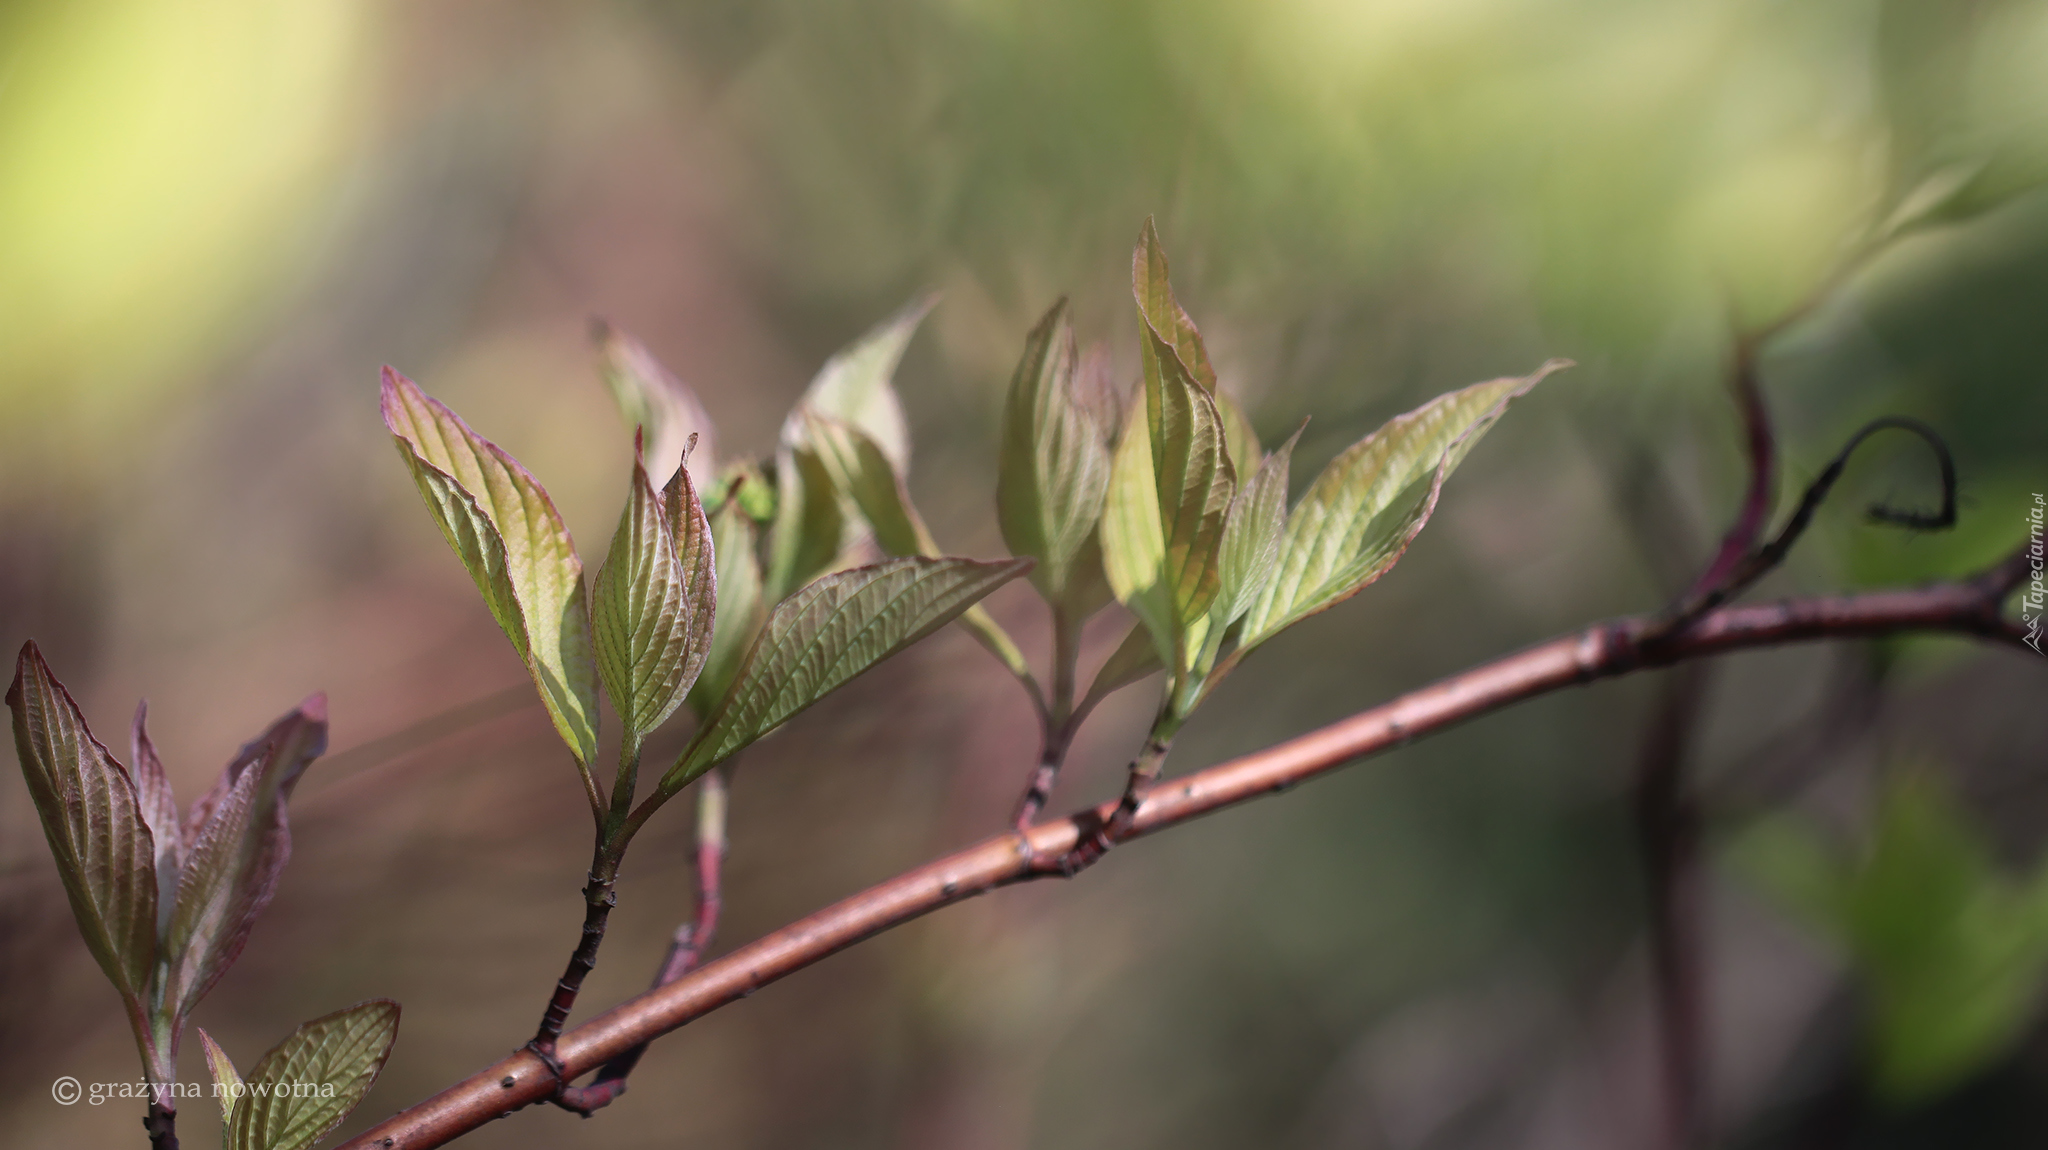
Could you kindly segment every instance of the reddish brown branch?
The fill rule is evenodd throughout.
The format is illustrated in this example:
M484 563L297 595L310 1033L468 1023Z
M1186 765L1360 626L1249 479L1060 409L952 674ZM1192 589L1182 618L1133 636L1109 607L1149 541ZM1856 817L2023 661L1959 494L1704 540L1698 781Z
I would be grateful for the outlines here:
M1859 638L1909 631L1939 631L1988 639L2022 649L2019 629L2001 615L2000 606L2028 569L2023 551L1997 567L1967 581L1857 595L1817 597L1718 609L1651 641L1656 619L1638 617L1597 624L1466 671L1287 742L1153 787L1132 821L1133 837L1150 834L1238 803L1278 792L1372 754L1538 695L1652 667L1741 650L1826 638ZM1033 861L1072 850L1085 824L1098 825L1115 814L1113 804L989 840L904 873L738 949L669 985L634 998L560 1037L558 1053L569 1074L580 1074L838 951L907 921L1001 886L1043 876ZM343 1150L414 1150L441 1145L514 1109L551 1098L558 1084L536 1054L522 1050L351 1140Z
M1775 498L1777 478L1776 443L1758 377L1755 343L1738 341L1732 385L1743 421L1745 451L1750 471L1742 508L1723 538L1716 555L1689 592L1688 598L1700 599L1723 587L1756 545L1768 523Z
M1669 671L1640 753L1634 793L1635 821L1644 867L1652 971L1662 1075L1663 1146L1671 1150L1687 1150L1707 1144L1708 1087L1705 1038L1704 913L1700 856L1702 821L1700 806L1688 778L1687 759L1704 702L1708 664L1690 663Z

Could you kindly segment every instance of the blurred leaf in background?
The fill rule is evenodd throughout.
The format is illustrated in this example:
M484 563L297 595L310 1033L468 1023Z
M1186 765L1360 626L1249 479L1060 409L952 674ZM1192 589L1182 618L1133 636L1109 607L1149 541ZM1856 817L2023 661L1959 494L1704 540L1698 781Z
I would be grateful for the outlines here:
M2010 875L1994 863L1987 837L1962 808L1940 776L1926 768L1897 771L1886 781L1866 840L1847 854L1832 846L1822 832L1794 815L1773 816L1745 834L1734 849L1738 865L1791 909L1838 943L1867 995L1872 1072L1879 1092L1897 1103L1921 1103L1936 1098L2008 1051L2035 1015L2048 971L2048 859L2027 876Z

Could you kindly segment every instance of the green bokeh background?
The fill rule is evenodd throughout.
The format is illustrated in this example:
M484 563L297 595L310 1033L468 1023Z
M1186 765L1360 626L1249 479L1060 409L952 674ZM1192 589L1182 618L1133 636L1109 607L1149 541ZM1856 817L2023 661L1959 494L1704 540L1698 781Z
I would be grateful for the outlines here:
M1270 443L1312 413L1295 481L1382 420L1444 389L1573 357L1466 462L1418 546L1372 591L1254 656L1180 741L1178 770L1254 748L1588 619L1655 607L1718 533L1742 481L1722 379L1731 336L1809 298L1863 233L1928 176L1973 175L1987 203L2048 167L2048 6L2036 2L1519 0L606 3L18 2L0 7L0 642L36 636L110 745L143 693L180 794L194 797L237 744L313 688L331 692L337 755L311 773L294 808L297 855L271 913L197 1019L245 1065L300 1020L375 994L407 1004L398 1054L353 1129L489 1062L520 1040L572 941L586 841L575 781L514 659L421 511L373 413L377 365L405 369L543 477L593 563L615 519L630 454L585 342L594 313L635 332L706 398L728 454L768 448L783 411L824 357L922 290L944 293L898 377L918 443L911 489L947 547L995 555L992 453L1003 385L1028 325L1061 293L1134 376L1128 247L1152 213L1224 380ZM837 957L656 1045L623 1102L588 1124L549 1110L491 1126L470 1145L805 1147L1645 1146L1656 1105L1628 778L1655 689L1647 678L1544 699L1114 856L1077 883L998 893ZM1967 571L2009 549L2048 470L2048 196L2027 191L1892 246L1768 346L1763 365L1791 484L1805 481L1864 419L1902 412L1938 426L1959 458L1963 522L1947 536L1879 532L1858 518L1872 499L1932 505L1931 466L1905 442L1876 441L1768 594L1914 581ZM727 945L999 827L1035 750L1024 699L966 636L946 632L847 690L753 753L736 784ZM2048 664L1931 641L1746 655L1719 663L1694 764L1728 833L1766 798L1856 839L1886 763L1939 761L1998 866L2032 869L2048 825ZM1842 950L1728 873L1712 889L1715 1115L1731 1145L1788 1145L1833 1120L1854 1146L2031 1146L2048 1114L2048 1041L2032 1013L1953 1090L1906 1106L1863 1093L1867 1022ZM74 933L23 787L0 782L0 1122L19 1145L133 1143L134 1113L50 1102L51 1078L133 1079L126 1025ZM635 849L591 1004L638 990L687 900L687 816L677 810ZM1106 797L1147 715L1136 688L1088 728L1058 804ZM1043 633L1021 588L991 604L1022 635ZM438 739L379 742L460 707ZM188 1139L208 1144L214 1116L188 1105Z

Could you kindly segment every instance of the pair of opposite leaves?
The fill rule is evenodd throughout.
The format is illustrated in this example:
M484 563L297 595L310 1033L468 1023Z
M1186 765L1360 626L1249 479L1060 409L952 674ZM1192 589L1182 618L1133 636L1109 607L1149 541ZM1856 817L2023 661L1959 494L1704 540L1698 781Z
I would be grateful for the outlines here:
M19 759L81 933L126 1006L150 1084L162 1087L176 1082L175 1055L190 1012L239 955L254 922L268 904L291 852L286 803L301 774L326 749L325 697L315 694L242 749L181 821L168 779L146 729L146 706L138 708L132 731L133 774L94 737L76 703L31 642L24 645L8 695ZM221 1092L227 1150L303 1150L325 1135L369 1092L395 1040L399 1007L388 1000L372 1000L308 1023L263 1057L243 1090ZM201 1031L217 1079L232 1064Z

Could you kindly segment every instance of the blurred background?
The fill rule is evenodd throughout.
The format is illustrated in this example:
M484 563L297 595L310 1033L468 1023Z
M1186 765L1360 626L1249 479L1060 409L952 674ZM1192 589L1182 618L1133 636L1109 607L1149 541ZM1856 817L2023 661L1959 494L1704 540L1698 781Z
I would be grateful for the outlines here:
M594 568L622 499L631 451L587 343L593 315L633 331L706 399L727 457L769 449L782 413L826 356L924 290L943 294L897 377L917 440L911 489L950 550L994 556L993 449L1003 388L1027 328L1061 293L1135 379L1128 254L1146 214L1157 215L1181 297L1269 446L1312 413L1294 482L1386 418L1448 388L1572 357L1463 467L1422 540L1381 584L1252 658L1181 739L1171 770L1208 766L1594 618L1656 608L1705 557L1739 496L1743 472L1724 382L1732 333L1817 304L1765 347L1764 375L1794 492L1866 418L1902 412L1940 428L1959 459L1962 523L1939 536L1868 527L1863 505L1938 503L1930 461L1906 439L1874 441L1767 595L1914 581L1969 571L2016 547L2048 474L2048 196L2048 5L2028 0L1268 0L587 3L19 0L0 7L0 644L35 637L111 746L143 694L180 796L196 797L238 745L314 689L330 692L335 748L293 799L295 857L271 912L197 1018L245 1067L300 1020L379 994L405 1003L399 1048L351 1131L496 1060L525 1037L575 937L588 838L576 781L513 655L421 507L374 413L378 365L410 373L544 479ZM656 1044L623 1100L590 1122L540 1108L471 1135L474 1147L1631 1147L1653 1145L1659 1104L1632 782L1665 685L1646 675L1543 699L1113 855L1079 881L997 892L835 957ZM1930 639L1790 649L1715 664L1683 759L1707 814L1704 941L1713 1130L1725 1146L2032 1147L2047 1120L2048 662ZM1002 826L1036 752L1025 698L965 635L946 631L850 687L750 754L736 782L723 949ZM79 942L25 789L0 780L0 1126L13 1146L138 1144L136 1107L53 1104L49 1080L133 1081L138 1069L118 1002ZM642 988L688 901L689 816L679 805L641 837L581 1017ZM1152 706L1151 684L1122 693L1089 726L1054 806L1110 796ZM1831 287L1832 270L1913 192L1957 191L1941 215ZM1041 608L1020 584L991 605L1043 657ZM187 1141L211 1143L211 1104L185 1105Z

